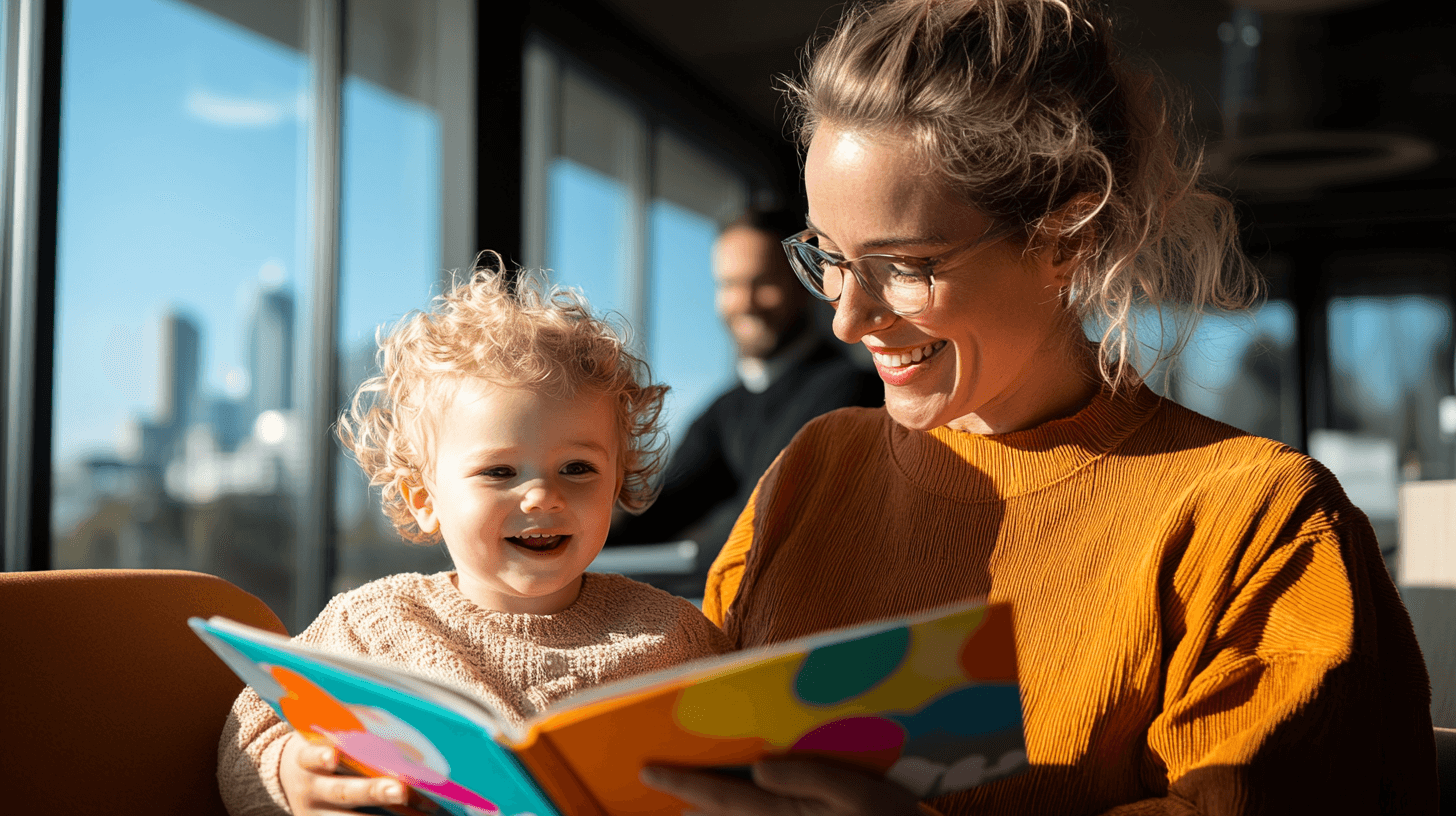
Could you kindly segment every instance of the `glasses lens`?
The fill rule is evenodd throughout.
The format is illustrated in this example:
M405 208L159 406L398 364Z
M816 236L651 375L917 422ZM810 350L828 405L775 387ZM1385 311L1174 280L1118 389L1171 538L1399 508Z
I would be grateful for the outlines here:
M813 245L800 241L786 242L789 258L796 274L804 285L814 294L824 299L832 301L838 297L842 285L838 267L834 266L823 252Z
M914 315L924 310L928 302L931 284L929 276L924 270L890 258L869 256L860 260L856 265L864 283L878 299L896 313L907 316Z
M928 305L932 282L926 270L888 257L870 255L853 262L853 271L861 287L869 294L896 313L905 316L912 316L923 311ZM846 272L843 261L805 240L788 240L784 244L796 276L817 296L832 302L837 301L842 292Z

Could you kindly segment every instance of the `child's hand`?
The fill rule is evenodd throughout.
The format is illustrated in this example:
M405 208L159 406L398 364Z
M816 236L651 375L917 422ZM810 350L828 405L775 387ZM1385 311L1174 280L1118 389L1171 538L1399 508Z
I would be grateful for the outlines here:
M295 732L287 735L281 760L280 780L292 813L296 816L313 816L317 814L347 814L353 808L365 806L404 805L409 793L403 784L393 779L340 775L338 751L334 747L311 744Z

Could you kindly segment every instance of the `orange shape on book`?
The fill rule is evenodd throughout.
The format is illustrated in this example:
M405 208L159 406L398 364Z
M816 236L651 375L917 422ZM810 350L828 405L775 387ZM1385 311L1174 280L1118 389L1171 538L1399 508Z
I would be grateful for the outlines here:
M366 731L364 724L347 708L326 692L298 673L279 666L271 666L271 675L287 693L278 701L285 718L301 732L306 734L306 729L320 733L347 731Z
M966 637L959 650L958 661L968 678L975 680L1016 682L1016 672L1013 626L1009 606L1000 604L990 606L985 617L977 628Z

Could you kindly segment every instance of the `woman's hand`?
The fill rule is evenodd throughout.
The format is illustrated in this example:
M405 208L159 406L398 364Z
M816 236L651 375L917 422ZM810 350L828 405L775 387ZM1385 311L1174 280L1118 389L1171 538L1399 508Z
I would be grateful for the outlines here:
M914 816L920 813L917 798L901 786L876 776L813 760L776 759L762 761L753 765L753 784L707 772L657 766L646 768L641 777L647 785L683 800L697 813L719 816Z
M293 816L312 816L316 814L349 814L354 807L401 805L406 804L408 792L402 783L393 779L339 775L339 755L334 747L311 744L295 732L287 735L281 760L280 780Z

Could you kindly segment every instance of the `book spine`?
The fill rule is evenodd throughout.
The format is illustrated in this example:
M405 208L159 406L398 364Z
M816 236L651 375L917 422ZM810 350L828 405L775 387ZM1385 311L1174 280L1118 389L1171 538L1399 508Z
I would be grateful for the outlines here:
M511 746L520 763L566 816L607 816L606 812L555 748L550 743L549 738L533 730L524 742Z

